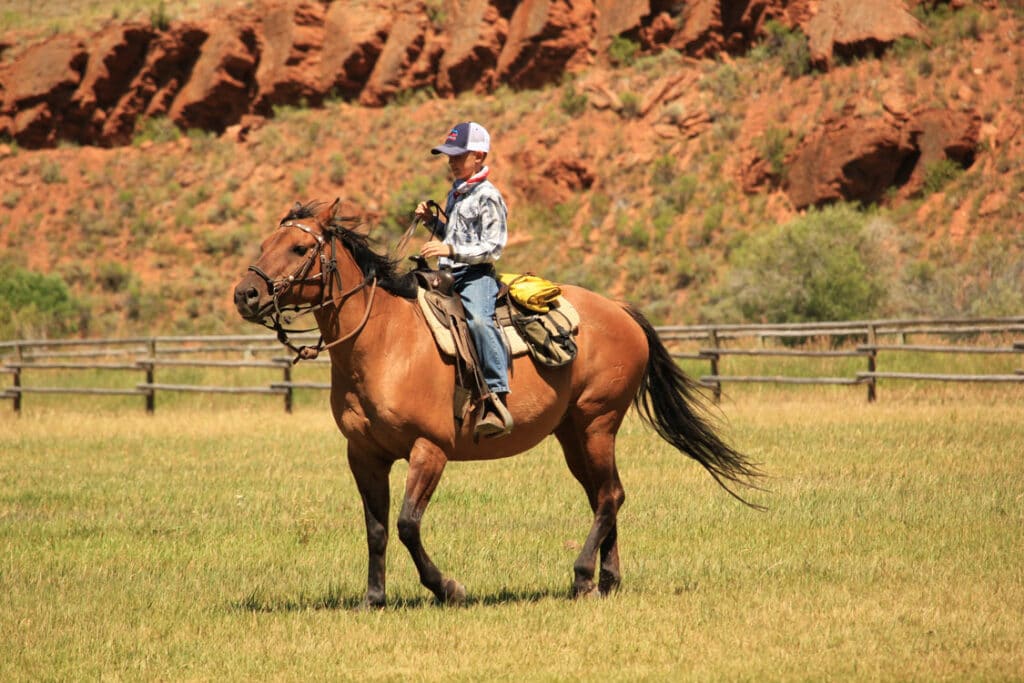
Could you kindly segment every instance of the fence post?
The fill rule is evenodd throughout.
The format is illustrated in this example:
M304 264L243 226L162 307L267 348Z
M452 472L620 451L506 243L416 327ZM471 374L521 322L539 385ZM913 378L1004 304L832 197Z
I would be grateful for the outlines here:
M21 371L22 369L20 365L23 361L22 345L16 344L14 348L15 352L16 365L12 379L13 386L16 390L13 400L13 409L15 413L20 415L21 410L22 394L19 389L21 386Z
M155 411L155 390L151 387L155 382L155 364L151 359L148 361L142 361L139 363L143 366L145 373L145 381L148 386L145 397L145 406L147 414L153 414Z
M155 338L151 337L147 342L148 353L151 361L147 364L145 369L146 375L146 383L150 385L146 394L146 410L147 414L151 414L155 413L155 389L151 388L155 381L155 363L157 351Z
M867 399L869 403L875 402L877 397L876 392L876 378L872 376L868 378L867 389ZM868 356L868 372L874 373L876 369L876 349L870 349Z
M710 357L710 366L711 374L717 377L719 372L718 364L719 358L719 354L715 353ZM715 403L720 403L722 390L720 381L715 381L713 388L713 399ZM719 349L719 340L716 328L712 328L709 332L709 340L714 349Z
M877 331L874 324L868 324L867 344L871 347L868 356L868 372L876 372L876 359L877 349L875 348L877 340ZM876 392L876 378L871 376L867 384L867 399L869 403L875 402L877 397Z
M290 362L283 363L284 383L286 383L284 400L286 412L290 414L293 412L293 389L291 385L292 379L292 366Z
M21 386L21 367L19 366L14 368L13 379L13 386L15 389L15 393L13 399L13 409L15 413L20 415L21 409L22 394L20 390L18 390Z

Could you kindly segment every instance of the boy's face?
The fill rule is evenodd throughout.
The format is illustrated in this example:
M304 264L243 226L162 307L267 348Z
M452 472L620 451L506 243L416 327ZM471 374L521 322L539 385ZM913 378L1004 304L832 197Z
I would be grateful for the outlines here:
M482 152L468 152L461 155L448 156L448 164L454 180L466 180L483 168L486 154Z

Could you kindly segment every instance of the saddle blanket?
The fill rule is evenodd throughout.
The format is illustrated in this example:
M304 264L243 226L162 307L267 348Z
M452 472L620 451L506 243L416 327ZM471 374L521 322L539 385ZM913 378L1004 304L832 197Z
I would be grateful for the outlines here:
M420 288L417 294L417 300L439 348L444 356L454 358L456 354L455 344L451 331L439 320L432 307L426 298L426 290ZM571 332L577 332L580 318L577 311L568 300L561 296L555 300L549 313L540 315L540 317L548 317L563 328L568 326ZM514 357L528 353L527 343L512 325L503 325L502 329L510 355Z

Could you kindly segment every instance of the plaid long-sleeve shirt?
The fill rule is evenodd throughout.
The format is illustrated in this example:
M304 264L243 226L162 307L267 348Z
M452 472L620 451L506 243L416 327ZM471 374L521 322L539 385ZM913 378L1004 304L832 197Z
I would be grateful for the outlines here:
M446 210L448 217L447 225L438 222L439 231L444 235L444 243L450 245L454 253L453 258L441 257L438 264L442 267L454 267L484 263L493 263L499 259L508 237L507 224L507 208L501 193L489 180L484 179L478 182L459 183L449 192Z

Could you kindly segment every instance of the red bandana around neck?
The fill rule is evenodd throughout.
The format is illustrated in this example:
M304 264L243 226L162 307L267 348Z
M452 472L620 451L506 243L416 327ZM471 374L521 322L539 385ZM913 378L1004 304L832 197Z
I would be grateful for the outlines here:
M466 193L473 189L474 185L486 180L489 174L489 166L484 166L481 170L463 182L457 184L454 190L460 194Z

